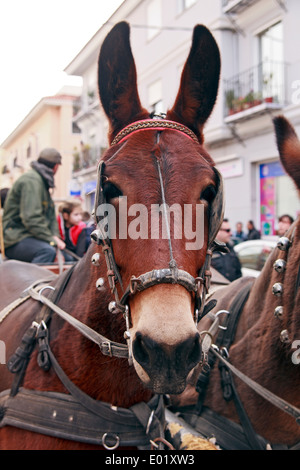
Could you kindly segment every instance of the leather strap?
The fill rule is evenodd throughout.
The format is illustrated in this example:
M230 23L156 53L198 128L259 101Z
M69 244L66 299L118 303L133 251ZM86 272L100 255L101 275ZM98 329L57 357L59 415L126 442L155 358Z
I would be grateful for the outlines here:
M41 302L46 305L63 319L66 321L79 331L86 337L95 343L100 347L102 354L112 356L123 358L128 358L128 350L127 346L120 343L113 342L81 322L66 312L56 305L50 300L44 296L39 294L36 290L32 288L28 290L29 295L34 299Z
M10 397L9 390L0 393L0 427L11 426L63 439L98 445L105 443L108 447L112 447L117 443L122 447L132 446L150 450L150 440L159 437L159 426L155 426L157 420L163 428L164 418L164 405L162 396L155 395L148 404L144 404L148 414L144 415L139 419L140 411L136 410L115 407L103 402L96 402L98 413L91 412L71 395L54 392L43 392L25 389L21 388L15 397ZM152 412L155 418L150 423ZM102 416L98 416L100 408ZM140 423L144 420L146 425Z

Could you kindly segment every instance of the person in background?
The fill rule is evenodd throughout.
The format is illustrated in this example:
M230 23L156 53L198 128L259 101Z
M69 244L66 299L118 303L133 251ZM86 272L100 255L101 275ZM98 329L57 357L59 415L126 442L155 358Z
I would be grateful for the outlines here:
M86 226L86 248L87 250L91 242L91 234L96 228L96 224L94 219L88 211L84 211L83 214L83 222L85 222Z
M81 201L75 199L75 200L65 202L60 205L58 211L59 211L57 219L61 238L66 243L66 248L70 253L63 251L65 261L74 261L76 258L72 256L71 252L80 257L82 257L86 251L86 224L82 220L82 213L83 215Z
M247 225L248 231L247 238L245 239L249 240L260 239L261 237L260 232L255 228L254 223L252 220L249 220Z
M1 206L2 210L4 208L5 200L6 200L9 189L10 188L3 188L0 190L1 200Z
M280 237L284 236L284 235L291 225L293 224L294 220L290 215L286 214L285 214L280 217L279 216L278 225L277 235Z
M235 243L239 243L246 240L246 235L243 230L243 226L242 222L237 222L236 225L236 230L233 234L233 237L232 237Z
M47 148L41 151L37 160L31 163L32 169L20 176L9 191L5 202L3 218L3 230L5 250L5 254L7 258L28 262L40 264L52 264L56 256L56 248L65 249L65 243L59 238L59 234L55 211L55 207L50 192L55 186L54 181L54 177L61 163L62 158L59 152L53 148Z
M216 237L218 241L225 243L228 249L228 253L215 252L212 257L211 266L215 269L231 282L241 277L242 277L241 265L238 256L235 252L233 248L233 244L231 240L231 230L229 221L225 218L222 223L221 227Z

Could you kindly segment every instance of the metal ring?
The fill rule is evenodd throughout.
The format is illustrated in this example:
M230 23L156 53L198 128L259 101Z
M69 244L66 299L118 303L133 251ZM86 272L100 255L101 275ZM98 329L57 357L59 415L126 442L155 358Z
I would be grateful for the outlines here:
M112 446L108 446L105 441L108 436L108 433L104 433L102 437L102 443L103 447L107 450L115 450L119 447L120 439L117 435L111 434L111 436L112 436L116 439L116 443Z
M39 292L39 298L40 302L44 303L43 302L43 300L41 298L42 292L46 289L50 289L54 291L55 289L54 287L50 286L44 286Z

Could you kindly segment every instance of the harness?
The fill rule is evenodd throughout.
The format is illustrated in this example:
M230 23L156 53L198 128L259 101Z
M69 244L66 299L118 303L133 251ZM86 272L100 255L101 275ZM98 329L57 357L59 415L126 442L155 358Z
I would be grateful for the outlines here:
M197 381L196 388L198 399L196 406L188 406L176 409L185 421L197 431L208 438L213 435L222 449L233 450L262 450L266 449L281 450L300 450L300 442L291 447L280 444L271 444L264 438L255 432L250 421L234 384L233 375L235 375L258 394L278 408L295 419L297 424L300 425L300 410L263 387L238 370L229 360L229 349L234 340L239 319L247 300L254 281L250 279L233 300L229 311L221 311L216 314L208 313L213 323L209 330L203 332L202 351L206 356L203 367ZM233 400L240 422L240 425L216 413L203 405L205 398L211 371L215 364L216 360L219 360L219 368L224 399L228 402ZM295 232L295 224L288 235L279 239L277 246L281 251L286 252L292 244ZM286 262L281 258L274 262L274 268L280 275L286 270ZM219 316L222 312L227 314L222 326L220 326ZM295 287L295 295L299 288L299 269ZM274 313L275 317L279 318L278 311L284 307L277 307ZM212 339L219 331L214 345ZM273 285L273 294L276 295Z
M208 245L205 261L196 279L185 271L178 268L173 256L172 243L170 233L170 229L166 212L165 196L160 163L157 159L157 167L163 204L164 218L167 228L170 259L168 266L164 268L147 272L137 277L132 275L129 285L124 289L120 273L115 260L109 232L106 228L107 221L105 217L99 215L98 208L107 205L104 193L105 175L105 169L107 162L101 161L98 167L97 187L96 191L94 213L98 228L91 235L92 240L101 247L105 257L107 268L107 276L111 291L114 296L115 300L109 304L108 309L113 313L121 313L125 316L126 326L125 336L127 340L128 350L131 351L130 342L128 297L155 285L168 283L181 285L194 295L195 306L194 313L195 323L197 324L204 312L205 299L210 286L211 273L210 269L211 259L213 251L222 251L227 250L225 246L214 240L216 236L223 218L224 208L223 181L220 173L214 168L217 181L217 192L210 208L209 222ZM160 133L166 129L180 132L199 144L198 139L192 131L183 125L162 118L139 121L124 128L113 140L112 145L121 144L131 135L139 131L157 130L157 145L160 139ZM121 286L122 292L121 299L118 293L117 282ZM101 277L98 283L100 287L105 283ZM97 253L93 264L98 265L97 258ZM130 356L129 363L133 362Z
M0 393L0 428L9 425L56 437L93 444L102 445L107 449L115 449L120 446L136 446L141 449L153 447L163 448L165 421L163 396L157 394L147 403L139 403L127 409L113 407L106 403L94 400L75 386L68 378L58 363L50 347L49 340L48 324L53 311L99 346L102 354L132 360L130 356L129 311L127 303L128 297L138 291L144 290L156 284L169 283L182 285L195 296L195 323L215 304L205 308L205 297L210 285L210 260L214 249L222 250L223 246L214 241L223 217L223 189L221 175L215 170L218 183L218 190L210 211L208 247L205 263L197 278L178 268L172 254L171 239L169 235L170 259L169 266L163 269L150 271L138 277L133 276L127 289L123 289L121 276L115 261L111 241L104 229L103 220L96 215L98 206L105 203L103 181L105 162L100 162L98 169L98 178L94 212L98 229L92 233L91 238L97 245L101 245L107 265L107 275L111 292L116 299L108 305L111 313L123 313L126 321L126 333L127 345L114 342L102 336L58 307L57 304L72 275L74 266L65 272L57 289L44 284L30 286L24 293L21 300L15 301L0 313L2 320L21 303L31 298L44 304L42 310L25 334L20 346L9 360L7 366L12 373L16 374L12 389ZM38 345L38 364L45 372L52 367L70 395L48 392L29 391L21 387L29 360L36 345ZM171 129L182 133L198 143L196 136L186 127L171 121L146 120L142 122L142 130L154 129L158 130L157 139L163 129ZM125 139L132 133L141 130L141 121L126 128L114 139L113 146ZM157 161L163 201L164 191L160 166ZM124 293L120 300L116 286L118 282ZM42 293L45 288L53 291L49 297L45 297ZM92 259L93 265L98 266L98 253ZM96 284L100 291L103 283L100 278Z

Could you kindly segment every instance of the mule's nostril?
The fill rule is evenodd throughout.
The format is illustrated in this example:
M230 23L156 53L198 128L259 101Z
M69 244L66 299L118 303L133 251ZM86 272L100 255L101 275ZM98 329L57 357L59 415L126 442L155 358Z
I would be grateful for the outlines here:
M194 363L195 365L200 361L201 357L201 352L200 337L199 333L196 333L195 337L191 346L191 349L188 357L188 361L191 363Z
M133 345L133 354L135 358L143 368L149 364L150 357L149 359L149 354L147 351L147 347L144 342L142 333L138 332L137 331Z

